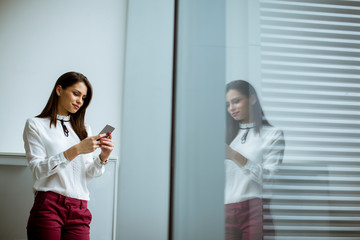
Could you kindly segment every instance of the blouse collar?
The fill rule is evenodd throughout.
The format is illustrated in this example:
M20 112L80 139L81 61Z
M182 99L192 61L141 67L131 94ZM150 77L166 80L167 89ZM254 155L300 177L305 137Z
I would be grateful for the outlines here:
M245 124L240 123L239 125L240 129L247 129L254 128L256 124L254 123L243 123Z
M57 114L57 119L60 120L66 121L70 121L70 115L66 116L61 115Z

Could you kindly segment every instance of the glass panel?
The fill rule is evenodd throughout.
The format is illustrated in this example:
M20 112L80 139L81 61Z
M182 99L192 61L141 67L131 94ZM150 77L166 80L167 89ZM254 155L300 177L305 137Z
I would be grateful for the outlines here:
M225 1L221 0L206 1L182 0L177 2L176 10L177 14L175 78L174 117L172 151L172 181L170 239L175 240L195 239L220 240L224 238L224 224L223 220L224 208L223 200L224 178L223 164L224 152L224 129L225 125L224 106L225 50Z
M360 157L359 143L360 107L360 73L359 69L360 57L359 19L360 1L284 0L227 0L226 13L227 18L226 39L227 44L226 67L227 145L227 153L225 163L225 204L226 214L225 225L226 239L345 239L360 239L360 193L359 189Z

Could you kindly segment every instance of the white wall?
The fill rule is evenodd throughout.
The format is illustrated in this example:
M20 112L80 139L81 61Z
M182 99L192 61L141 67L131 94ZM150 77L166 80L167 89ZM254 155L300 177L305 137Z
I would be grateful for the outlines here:
M39 114L45 105L55 82L60 75L68 71L78 71L87 76L94 88L94 95L93 100L88 110L87 121L92 127L95 134L107 123L111 123L117 128L114 134L117 142L119 142L122 85L124 58L124 48L126 17L126 1L107 0L101 1L94 1L81 0L75 1L67 0L63 1L47 0L0 0L0 112L0 132L7 137L0 140L0 152L24 152L22 137L22 131L26 118ZM113 153L118 156L118 148Z

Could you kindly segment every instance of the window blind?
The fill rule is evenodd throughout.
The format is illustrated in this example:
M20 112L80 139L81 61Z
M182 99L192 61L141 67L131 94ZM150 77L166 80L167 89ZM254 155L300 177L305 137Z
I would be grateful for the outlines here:
M360 1L324 0L259 0L260 16L262 96L262 102L266 116L272 124L284 130L286 143L284 161L278 171L264 187L265 197L270 199L270 203L264 204L265 214L265 239L294 240L316 239L337 240L360 240Z

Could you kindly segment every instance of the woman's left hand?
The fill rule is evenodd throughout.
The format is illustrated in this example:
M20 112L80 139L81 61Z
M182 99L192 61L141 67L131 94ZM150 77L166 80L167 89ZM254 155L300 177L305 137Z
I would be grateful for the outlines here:
M100 146L101 150L100 157L101 161L105 161L108 160L109 157L112 151L113 151L114 145L112 138L112 134L110 133L109 132L109 137L101 138L100 141Z

